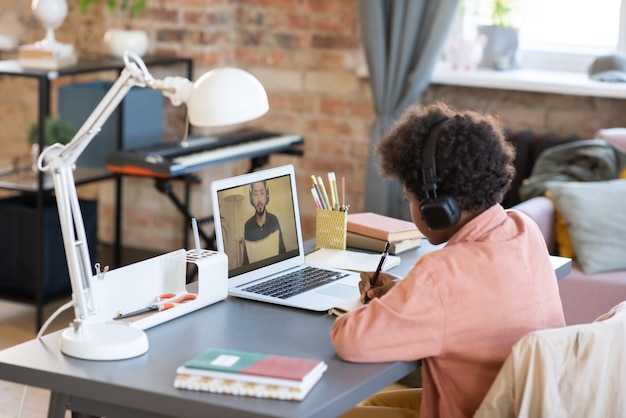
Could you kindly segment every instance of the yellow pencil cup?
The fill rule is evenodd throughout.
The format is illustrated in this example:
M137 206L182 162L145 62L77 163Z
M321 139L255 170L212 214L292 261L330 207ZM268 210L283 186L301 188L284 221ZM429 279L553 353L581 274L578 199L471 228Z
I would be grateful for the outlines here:
M337 249L346 250L346 245L347 217L347 212L343 211L326 210L318 208L316 214L316 249L320 248Z

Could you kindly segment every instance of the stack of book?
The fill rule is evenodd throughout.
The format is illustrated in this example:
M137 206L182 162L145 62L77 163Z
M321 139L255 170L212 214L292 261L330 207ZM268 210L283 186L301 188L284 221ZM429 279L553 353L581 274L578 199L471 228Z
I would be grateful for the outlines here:
M412 222L386 216L369 212L362 213L353 213L348 215L347 222L347 247L362 249L379 252L383 252L386 242L391 242L390 253L396 255L409 250L414 249L419 247L424 236Z
M327 367L326 363L320 360L254 353L216 348L206 350L177 369L177 375L174 382L174 388L216 393L286 400L302 400L321 378Z
M74 49L72 45L55 42L51 43L45 41L41 41L31 44L21 45L18 49L18 63L24 68L31 69L52 70L56 70L77 64L77 57L74 52Z

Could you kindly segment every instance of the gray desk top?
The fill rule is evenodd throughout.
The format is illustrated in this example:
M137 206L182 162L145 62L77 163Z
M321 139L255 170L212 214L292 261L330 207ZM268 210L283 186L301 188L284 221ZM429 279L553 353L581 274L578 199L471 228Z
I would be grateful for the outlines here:
M103 403L134 410L146 410L148 416L203 417L207 416L284 417L331 417L341 414L363 399L410 373L415 368L416 362L361 364L349 363L339 359L330 341L329 331L335 319L328 315L229 297L224 301L147 330L150 346L148 353L136 358L120 361L101 362L76 359L63 355L60 351L60 331L46 336L40 341L34 340L0 351L0 379L36 386L71 395L73 406L85 404L89 407L85 412L108 411L98 408ZM176 368L208 347L217 347L322 359L330 366L320 381L302 402L268 400L173 389ZM403 255L403 263L392 271L403 275L413 264L418 255L416 250Z
M203 417L210 414L215 416L278 417L331 417L342 413L363 399L414 370L415 362L360 364L344 362L338 358L330 342L329 331L335 319L327 315L229 297L221 302L148 330L150 349L146 354L130 360L103 362L74 359L59 352L60 332L53 333L40 340L34 340L0 351L0 379L46 388L58 393L71 395L73 406L87 405L89 412L108 411L101 406L106 405L147 412L143 416ZM268 400L173 389L176 368L208 347L216 347L323 359L329 366L327 372L305 399L300 402ZM427 243L418 250L402 254L402 264L393 270L395 274L404 275L420 255L434 248Z

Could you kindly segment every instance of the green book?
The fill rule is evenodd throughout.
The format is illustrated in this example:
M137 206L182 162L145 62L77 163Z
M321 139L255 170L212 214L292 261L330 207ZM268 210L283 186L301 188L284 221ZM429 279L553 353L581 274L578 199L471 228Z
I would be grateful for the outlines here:
M327 367L323 361L314 359L265 354L215 348L206 350L177 369L177 374L174 384L175 388L239 395L291 400L300 400L304 398L322 376Z

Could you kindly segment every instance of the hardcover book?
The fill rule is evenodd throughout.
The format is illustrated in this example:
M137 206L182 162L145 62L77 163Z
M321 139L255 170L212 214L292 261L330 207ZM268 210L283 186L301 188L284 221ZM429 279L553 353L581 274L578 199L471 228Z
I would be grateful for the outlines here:
M424 236L412 222L390 217L370 212L365 212L361 213L353 213L348 215L347 226L347 231L391 242L412 239L423 238Z
M174 382L175 388L236 395L289 400L302 400L320 379L327 368L326 362L314 359L265 354L214 348L206 350L177 369L177 375Z
M370 236L358 234L353 232L347 232L347 247L351 248L355 248L378 252L382 252L387 241L382 239L375 238ZM419 248L421 244L421 238L417 238L413 239L409 239L391 242L389 253L393 255L397 255L409 250Z

